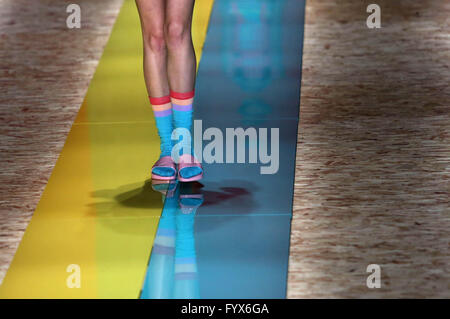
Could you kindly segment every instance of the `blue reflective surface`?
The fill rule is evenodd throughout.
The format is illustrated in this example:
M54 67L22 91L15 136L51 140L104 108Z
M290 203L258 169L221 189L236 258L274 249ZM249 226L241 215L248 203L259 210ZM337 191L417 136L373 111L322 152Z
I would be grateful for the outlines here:
M294 119L278 120L254 120L249 123L243 123L246 121L233 119L227 120L202 119L203 128L214 127L220 129L224 136L222 163L208 163L205 155L209 153L207 147L210 141L203 141L203 164L205 173L202 182L205 186L201 191L205 196L205 204L198 209L198 214L203 216L214 215L291 215L292 209L293 188L295 165L295 157L298 121ZM226 138L226 128L233 128L254 129L257 145L255 163L250 163L250 145L248 137L243 144L235 138L233 164L227 161L228 152L225 144L230 142ZM262 143L268 146L267 154L272 154L272 159L267 163L262 163L260 153ZM278 170L273 174L261 174L262 167L271 167ZM278 130L279 138L271 145L272 129ZM239 151L245 152L245 163L237 163ZM262 128L267 129L267 144L260 134ZM274 155L276 143L278 147L278 156Z
M166 184L172 190L159 189L165 199L165 204L154 243L142 292L140 298L162 298L166 299L177 298L281 298L285 296L289 240L290 216L254 216L250 215L234 216L199 216L196 212L205 202L201 190L204 186L197 182L188 183ZM158 189L154 184L154 190ZM227 200L224 196L223 201Z
M217 118L260 119L299 118L299 105L304 16L304 0L218 0L214 4L202 58L199 68L196 92L195 117L201 119L206 117Z
M292 207L299 106L304 15L304 0L215 0L197 79L194 118L202 121L195 144L203 143L201 150L205 174L201 183L152 184L153 189L162 193L165 202L141 295L141 298L285 298ZM260 133L262 129L267 129L269 142L275 129L280 134L276 145L267 142L267 156L278 150L278 169L272 174L261 174L261 167L266 166L259 152L265 143ZM226 128L240 128L254 130L253 137L234 141L234 148L227 148ZM245 163L238 163L238 149L245 150ZM250 161L253 141L257 151L254 162ZM226 161L232 149L234 150L233 163ZM214 155L215 161L208 161L208 154ZM218 142L213 152L212 141Z
M290 221L290 216L222 216L203 218L199 217L196 221L196 236L199 265L199 274L200 296L204 298L284 298L286 293L288 259L289 255Z

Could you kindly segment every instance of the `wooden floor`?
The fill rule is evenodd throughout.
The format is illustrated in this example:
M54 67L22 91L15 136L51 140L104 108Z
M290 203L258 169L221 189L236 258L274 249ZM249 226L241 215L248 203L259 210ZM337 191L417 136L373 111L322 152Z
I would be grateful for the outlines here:
M450 297L450 86L450 2L437 0L423 1L375 1L381 8L382 29L370 29L366 27L366 6L374 1L329 1L308 1L307 9L298 149L297 155L288 296L292 298L341 297ZM366 285L366 267L370 264L381 265L381 289L368 289Z
M44 189L85 95L90 81L100 58L121 4L123 0L96 1L84 0L75 1L81 6L82 28L70 30L66 27L66 8L70 1L45 0L28 1L24 0L6 0L0 2L0 149L2 168L0 175L0 283L3 278Z
M381 8L382 29L366 28L366 7L372 1L308 1L307 7L300 120L288 294L290 298L341 297L450 297L450 88L450 25L450 2L441 0L377 1ZM44 188L86 91L122 0L98 1L79 0L82 10L82 29L68 31L65 26L67 2L51 0L7 0L0 3L0 149L2 164L0 175L0 282L3 277ZM366 288L366 266L378 263L381 267L381 289Z

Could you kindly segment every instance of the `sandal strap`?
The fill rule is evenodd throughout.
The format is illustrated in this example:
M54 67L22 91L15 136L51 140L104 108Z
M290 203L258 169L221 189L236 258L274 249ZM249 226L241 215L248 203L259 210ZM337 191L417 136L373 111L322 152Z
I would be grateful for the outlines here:
M152 167L152 168L159 167L164 167L176 169L175 164L171 156L162 156Z
M188 154L184 154L179 157L179 163L180 169L186 167L201 167L201 165L199 161L192 155Z

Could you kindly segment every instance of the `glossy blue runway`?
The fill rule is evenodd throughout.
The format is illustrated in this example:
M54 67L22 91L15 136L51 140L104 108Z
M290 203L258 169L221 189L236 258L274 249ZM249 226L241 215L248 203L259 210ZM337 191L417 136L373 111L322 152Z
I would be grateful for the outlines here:
M201 183L153 184L153 189L160 192L164 206L140 298L286 298L288 259L299 107L304 16L304 1L292 0L215 0L197 79L194 118L201 121L201 127L195 126L199 133L195 142L197 146L201 143L204 156L211 140L205 139L205 131L222 132L222 138L215 133L213 140L222 141L222 156L214 154L222 163L203 161L205 175ZM247 129L251 137L234 143L234 157L228 157L226 130L240 128ZM267 129L267 155L273 155L268 163L259 151L265 144L263 131ZM237 163L240 146L245 149L245 163ZM258 150L253 163L250 159L252 145ZM264 166L272 170L272 174L261 174ZM273 144L269 142L278 135Z

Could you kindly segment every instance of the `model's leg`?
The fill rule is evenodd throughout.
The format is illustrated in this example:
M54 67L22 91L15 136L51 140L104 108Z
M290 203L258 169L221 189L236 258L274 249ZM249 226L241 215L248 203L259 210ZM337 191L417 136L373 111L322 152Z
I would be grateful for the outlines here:
M191 29L194 0L167 0L166 5L166 12L165 27L166 41L168 49L168 72L170 87L171 90L177 92L189 92L194 89L196 70L196 59L191 34Z
M173 130L172 117L172 107L169 94L169 86L167 74L167 50L165 38L165 0L136 0L141 22L143 40L144 56L144 75L148 93L155 117L156 124L161 141L161 158L155 165L152 170L152 177L157 177L168 178L175 177L175 171L172 160L166 156L171 156L172 146L171 134Z
M167 49L168 47L168 73L171 92L171 99L173 107L175 129L182 128L191 131L192 123L192 107L194 95L194 91L196 70L196 59L191 34L191 26L194 0L167 0L165 26ZM193 178L199 179L203 169L198 165L184 165L180 162L180 173L181 177L186 179ZM188 140L177 144L183 149L190 148L189 155L182 150L180 155L186 155L179 161L186 161L192 154L191 145L186 145Z

